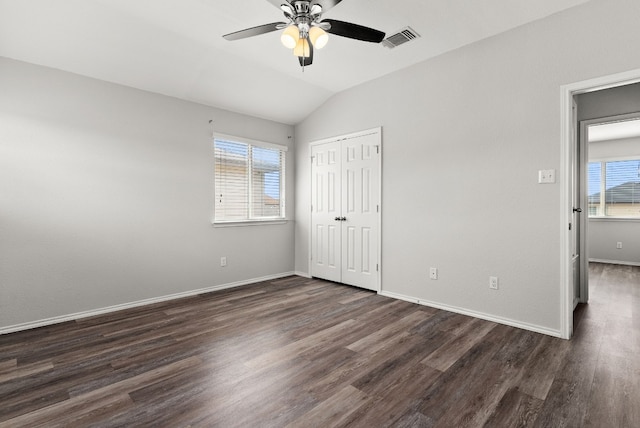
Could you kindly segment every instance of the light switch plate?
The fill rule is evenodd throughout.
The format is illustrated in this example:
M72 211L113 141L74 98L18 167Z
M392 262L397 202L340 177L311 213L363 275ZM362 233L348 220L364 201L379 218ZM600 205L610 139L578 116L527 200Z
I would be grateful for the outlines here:
M539 170L538 181L538 183L543 184L548 184L555 183L556 181L556 173L555 169L551 169L547 170Z

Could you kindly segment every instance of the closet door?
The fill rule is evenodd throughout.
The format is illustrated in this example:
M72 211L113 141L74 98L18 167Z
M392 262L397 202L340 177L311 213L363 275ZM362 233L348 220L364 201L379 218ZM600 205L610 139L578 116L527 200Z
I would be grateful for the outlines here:
M375 130L342 137L331 141L311 145L312 163L311 265L312 276L378 291L379 279L378 267L379 261L380 189L380 130Z
M342 282L353 285L377 291L378 226L379 196L379 134L369 134L348 139L342 142L342 246Z
M339 141L320 145L312 146L312 195L311 250L311 275L333 281L340 282L342 277L341 272L341 182L342 178L341 161L341 145Z

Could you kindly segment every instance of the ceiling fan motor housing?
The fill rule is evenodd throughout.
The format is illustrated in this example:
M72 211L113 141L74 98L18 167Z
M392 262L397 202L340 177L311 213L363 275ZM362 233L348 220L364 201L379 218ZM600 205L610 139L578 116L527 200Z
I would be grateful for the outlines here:
M310 1L302 0L304 1L296 1L292 2L292 4L295 9L296 14L308 14L310 10Z
M317 5L311 6L311 2L307 0L298 0L290 3L294 10L292 10L293 14L290 18L300 31L300 38L308 38L309 31L314 22L318 21L322 12L321 6ZM287 5L282 4L283 8Z

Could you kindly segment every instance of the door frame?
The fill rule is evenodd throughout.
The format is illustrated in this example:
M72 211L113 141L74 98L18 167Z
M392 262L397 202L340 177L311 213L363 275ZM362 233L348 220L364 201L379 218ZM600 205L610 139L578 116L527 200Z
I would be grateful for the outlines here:
M382 126L364 130L313 141L309 143L309 154L312 146L335 142L367 135L376 134L378 135L379 154L378 159L378 182L376 186L379 196L379 209L377 219L377 234L376 238L378 242L376 258L377 267L376 276L376 293L380 294L382 290L382 214L383 210L382 177L382 157L383 153L382 144ZM308 266L307 270L311 276L312 261L311 259L312 251L312 246L313 230L309 226L308 237ZM311 206L309 206L309 225L313 224ZM310 177L310 196L313 192L312 185L312 177ZM313 168L311 168L309 174L313 174Z
M579 159L571 150L571 135L572 129L577 130L578 124L572 120L572 111L574 95L612 88L640 82L640 69L628 71L573 83L561 86L560 91L561 101L561 148L560 163L561 171L560 176L562 185L560 191L560 242L561 246L560 253L561 258L560 269L560 334L562 338L569 339L573 336L573 300L574 296L573 275L571 263L572 256L571 245L571 232L567 226L571 221L573 194L576 190L571 185L571 177L574 159ZM582 229L580 240L582 246L586 247L587 243L586 234ZM586 224L587 214L582 221Z
M629 113L606 116L591 119L587 119L579 121L580 138L579 141L581 153L583 153L580 160L583 166L587 166L589 161L589 151L588 128L593 125L603 124L634 119L640 119L640 112ZM584 266L581 265L581 271L580 276L585 279L581 283L579 299L579 303L587 303L589 298L589 292L588 269L589 258L588 249L585 242L584 246L581 250L581 255L585 254ZM581 225L581 229L586 236L589 227L588 214L587 210L583 219L584 225ZM581 177L585 187L588 186L586 174L583 173ZM586 203L586 195L582 191L581 197ZM585 202L581 206L586 206Z

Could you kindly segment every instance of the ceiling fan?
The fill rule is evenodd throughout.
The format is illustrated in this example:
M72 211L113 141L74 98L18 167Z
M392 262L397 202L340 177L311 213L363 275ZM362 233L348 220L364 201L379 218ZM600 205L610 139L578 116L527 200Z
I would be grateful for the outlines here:
M371 28L347 22L331 19L322 19L322 14L341 2L343 0L266 0L282 10L288 22L276 22L253 27L227 34L223 36L226 40L236 40L284 29L281 39L284 46L293 50L294 55L298 57L301 67L312 65L314 49L321 49L328 41L328 33L348 38L375 43L380 43L385 38L385 33Z

